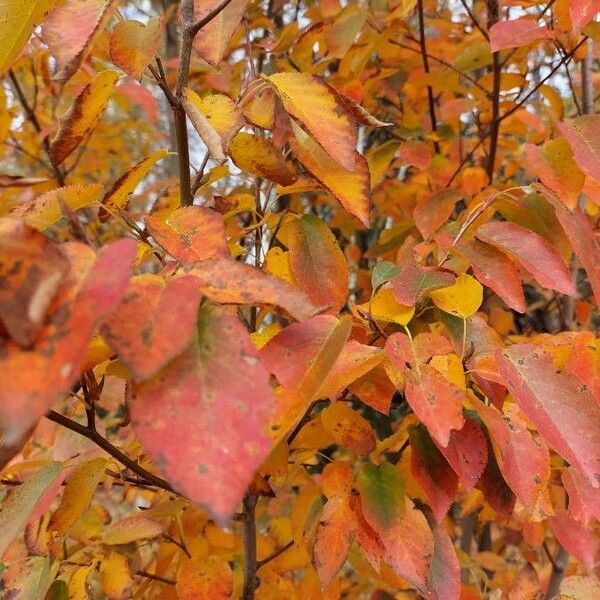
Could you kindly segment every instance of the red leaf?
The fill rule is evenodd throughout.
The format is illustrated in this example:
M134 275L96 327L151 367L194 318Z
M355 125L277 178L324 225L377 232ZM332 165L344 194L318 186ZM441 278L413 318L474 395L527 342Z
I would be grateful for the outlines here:
M584 563L588 570L591 570L595 563L595 559L599 546L599 541L595 534L588 528L586 528L569 516L566 510L561 510L553 517L549 517L549 524L559 543L571 554Z
M102 328L102 334L109 346L117 353L132 372L135 380L142 381L150 377L174 358L183 352L190 343L194 334L198 308L201 297L197 280L192 275L172 279L165 284L164 279L154 275L143 275L132 279L125 295L121 303Z
M598 130L600 123L600 115L586 115L562 122L558 124L559 130L569 143L573 152L574 158L578 165L585 174L596 180L600 180L600 138L598 135Z
M334 496L327 501L320 516L316 534L316 539L313 552L313 559L322 587L327 586L335 577L345 562L354 537L356 526L356 519L350 507L349 501L347 497Z
M196 263L187 271L198 278L202 293L215 302L223 304L234 304L251 305L270 304L283 308L294 318L301 321L309 318L319 312L319 308L315 307L304 293L294 286L273 276L268 275L253 266L223 257L218 257Z
M548 485L550 477L550 456L547 448L529 432L524 423L499 411L493 406L487 406L477 399L471 398L472 403L488 429L498 464L504 478L519 500L537 522L553 512L548 495Z
M485 499L496 512L505 517L510 517L513 511L515 500L515 495L504 479L501 473L491 444L488 439L488 448L487 452L488 458L485 469L476 487L481 490Z
M535 425L542 436L562 457L580 470L589 480L593 487L600 487L600 464L598 458L600 454L600 406L594 399L590 391L580 384L571 376L563 372L556 372L551 356L540 348L529 344L519 344L508 348L497 356L499 370L504 379L509 390L525 414Z
M458 488L458 477L430 437L426 429L421 426L414 426L409 429L409 434L411 450L410 458L411 464L411 472L423 488L426 494L436 520L440 522L446 514L457 494Z
M445 447L449 441L451 430L460 430L465 422L462 415L462 409L466 392L447 380L431 366L425 364L420 366L420 373L407 372L405 394L408 403L419 419L427 428L432 437L441 445Z
M423 198L418 201L413 212L415 224L424 239L428 239L432 234L448 220L461 196L456 190L451 189L447 189Z
M442 524L438 524L432 529L434 540L434 551L428 580L430 589L430 594L426 597L431 600L457 600L461 597L460 567L456 551L450 537Z
M587 528L593 518L600 519L600 490L591 486L588 480L572 467L562 471L562 482L569 499L568 510L572 517L581 522L583 526Z
M496 22L490 29L490 44L492 52L496 52L508 48L521 47L541 39L551 39L555 37L556 33L545 26L538 26L535 20L528 18L521 18L514 20Z
M514 223L496 221L485 224L479 228L476 235L481 240L495 246L520 263L536 280L540 285L568 295L575 295L575 287L569 268L557 250L538 234Z
M175 488L191 499L203 505L216 519L223 521L229 518L241 500L257 469L270 450L271 442L266 433L273 407L269 375L241 322L223 309L206 304L201 309L198 322L198 339L191 347L152 379L132 386L131 417L137 435L152 459Z
M587 217L580 207L576 207L571 213L556 196L545 188L541 188L544 195L554 207L556 216L571 243L574 251L585 269L597 302L600 303L600 243Z
M573 339L569 356L566 365L566 371L574 376L589 388L597 402L600 404L600 348L593 333L589 332L582 332Z
M453 469L454 469L466 491L473 489L484 471L488 460L487 441L482 431L475 421L469 418L465 418L465 424L460 430L451 432L448 444L445 448L437 446Z
M593 20L597 13L600 12L600 0L570 0L569 9L572 28L576 34L577 33Z
M457 252L465 257L471 264L474 274L479 281L491 289L511 308L522 313L526 312L526 305L518 269L514 264L505 254L489 244L474 239L469 241L464 241L456 248Z

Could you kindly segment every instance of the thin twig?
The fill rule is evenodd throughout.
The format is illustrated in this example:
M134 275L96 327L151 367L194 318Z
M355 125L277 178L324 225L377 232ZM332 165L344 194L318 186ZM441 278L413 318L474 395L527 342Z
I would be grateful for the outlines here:
M257 558L256 535L256 505L258 500L258 496L249 491L244 498L243 503L244 510L243 531L244 553L244 577L242 595L241 600L253 600L258 582L256 574L258 566Z
M424 18L423 0L418 0L417 3L419 22L419 41L424 71L427 76L430 72L426 44ZM427 89L428 103L431 129L434 134L437 134L437 120L435 110L435 105L432 86L428 84ZM439 142L436 137L433 142L435 154L440 154L440 149Z
M169 585L175 585L176 581L171 579L156 575L142 570L135 571L138 576L147 578L156 581Z
M174 492L170 484L165 480L148 471L113 445L95 430L89 428L51 409L46 415L46 418L75 432L89 439L130 470L143 478L145 482L167 491Z
M473 13L465 0L460 0L461 3L474 25L482 34L486 40L489 40L489 35L487 31L483 29L483 28Z
M270 562L286 551L294 545L294 540L290 540L288 543L281 547L265 558L257 562L257 569L259 569L263 566Z

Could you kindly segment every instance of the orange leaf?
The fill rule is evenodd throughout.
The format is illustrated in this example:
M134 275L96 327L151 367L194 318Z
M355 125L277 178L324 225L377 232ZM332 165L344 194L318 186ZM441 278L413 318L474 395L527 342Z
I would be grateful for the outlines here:
M111 35L109 49L111 62L132 77L141 80L146 69L157 53L160 47L163 25L161 17L154 17L146 25L136 20L119 21L114 27Z
M165 223L157 216L150 215L145 218L148 230L157 243L163 247L171 256L183 264L197 262L219 256L228 256L225 234L225 228L223 216L209 208L197 206L188 207L180 208L171 213Z
M538 26L535 20L526 17L518 19L506 21L500 21L492 25L490 29L490 45L493 52L505 49L524 46L541 39L551 39L555 37L555 32L549 29L545 26Z
M190 275L175 278L165 283L161 277L147 274L133 278L119 306L102 327L102 334L107 343L119 356L131 371L136 382L146 380L183 352L193 339L199 303L201 296L196 278Z
M210 556L206 558L195 558L183 562L179 570L175 587L178 600L229 600L233 591L233 576L231 568L225 558L218 556Z
M306 215L301 218L291 221L286 227L288 245L291 270L300 287L305 291L313 303L318 306L328 306L332 312L337 313L345 303L348 292L348 267L344 256L333 234L327 225L318 216Z
M58 166L82 143L90 136L100 120L106 109L108 101L114 90L118 77L116 72L108 70L98 74L86 85L70 107L60 118L58 131L50 143L50 150L53 162Z
M325 152L313 138L309 136L297 127L293 127L297 137L290 138L289 142L294 153L314 178L338 200L347 211L361 221L365 226L369 226L370 214L370 176L367 163L360 154L354 152L355 161L351 170L345 169Z
M313 552L313 559L322 587L327 586L334 578L346 560L353 539L356 526L354 514L350 507L349 501L347 497L334 496L327 501L320 516L316 534L316 539Z
M306 320L321 310L314 306L303 292L294 286L277 278L266 274L260 270L247 264L225 258L219 257L195 263L188 271L199 280L201 289L204 295L216 302L224 304L236 304L253 305L268 304L280 307L287 311L292 317L298 320Z

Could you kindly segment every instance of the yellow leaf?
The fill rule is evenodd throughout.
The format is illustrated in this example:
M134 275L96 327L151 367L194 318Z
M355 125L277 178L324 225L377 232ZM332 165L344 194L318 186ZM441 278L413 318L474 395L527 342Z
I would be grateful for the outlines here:
M265 259L265 265L267 272L281 279L290 283L294 283L294 279L291 270L289 251L285 251L278 247L274 247L269 250Z
M464 371L462 362L458 355L454 353L443 355L434 355L428 363L449 381L462 389L466 389L466 384Z
M115 181L111 188L107 191L102 201L103 206L108 207L117 207L121 208L125 205L130 194L132 194L136 187L147 174L155 163L168 155L168 149L161 149L140 161Z
M287 113L318 142L325 154L330 156L345 169L352 172L356 169L355 158L357 127L345 107L328 85L319 78L313 75L295 72L273 74L266 79L274 88L282 102Z
M34 198L29 201L18 206L13 214L24 219L28 225L40 231L45 230L64 216L62 208L63 203L71 209L75 210L99 203L103 190L102 184L95 183L86 185L77 185L54 189Z
M367 164L363 156L354 150L354 161L352 170L348 170L326 153L316 141L292 122L295 138L290 138L290 144L294 153L314 178L318 180L342 205L348 212L358 218L366 227L369 223L370 213L370 177Z
M483 298L483 289L480 283L476 279L469 275L462 273L457 279L455 283L451 286L429 292L431 297L437 307L446 312L465 318L469 317L476 313L482 302Z
M60 536L65 535L78 518L82 516L89 506L96 488L103 474L108 461L104 458L97 458L79 465L68 479L60 505L53 514L48 527L57 532Z
M53 162L58 166L83 142L89 137L99 122L106 109L110 97L114 90L118 77L116 71L108 70L98 74L87 84L68 110L60 118L58 131L50 144L50 150Z
M127 557L111 550L110 556L102 561L100 568L100 578L102 589L106 595L107 600L124 600L132 596L131 595L133 580Z
M212 158L220 161L226 159L226 154L230 141L244 124L244 119L241 111L229 97L221 94L210 94L202 98L191 89L185 88L182 102L186 112L196 130L206 145Z
M262 177L284 186L293 184L297 179L296 175L286 162L281 152L269 141L261 137L244 132L240 132L233 139L229 147L229 154L234 163L242 170Z
M4 75L27 42L36 24L40 23L46 13L54 4L56 0L0 0L0 76Z
M156 537L162 534L163 528L161 524L154 521L143 516L133 516L121 520L112 524L104 531L103 540L105 544L113 545L124 544L134 541Z
M321 420L324 427L332 437L335 443L350 450L356 454L363 456L367 455L375 449L376 445L375 435L369 422L346 404L342 402L336 402L325 408L321 413Z
M354 306L363 312L369 314L376 320L398 323L402 325L408 325L414 314L414 307L402 305L395 299L393 290L389 285L385 285L378 290L374 295L370 303L369 302Z

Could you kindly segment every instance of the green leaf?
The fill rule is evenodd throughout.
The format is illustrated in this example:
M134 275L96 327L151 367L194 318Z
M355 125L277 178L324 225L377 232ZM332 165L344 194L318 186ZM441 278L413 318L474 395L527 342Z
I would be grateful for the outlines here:
M358 476L358 488L360 493L364 516L374 529L378 530L383 527L388 527L400 520L404 512L405 504L405 483L400 473L391 463L385 462L379 465L365 464Z
M389 261L382 261L376 264L372 272L372 287L373 291L380 287L402 272L402 268Z

